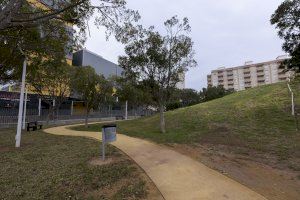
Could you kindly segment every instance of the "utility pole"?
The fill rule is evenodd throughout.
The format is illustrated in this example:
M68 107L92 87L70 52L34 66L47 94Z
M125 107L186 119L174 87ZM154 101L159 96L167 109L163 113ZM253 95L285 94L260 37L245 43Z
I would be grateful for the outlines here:
M18 118L17 131L17 133L15 138L16 142L16 147L19 148L21 143L21 138L22 120L22 116L24 101L24 96L25 84L26 74L27 60L26 55L23 62L22 80L21 85L20 97L19 106Z

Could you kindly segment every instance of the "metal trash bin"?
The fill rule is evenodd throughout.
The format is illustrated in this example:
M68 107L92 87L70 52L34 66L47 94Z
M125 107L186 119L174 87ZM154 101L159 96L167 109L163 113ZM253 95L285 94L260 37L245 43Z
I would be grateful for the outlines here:
M105 160L105 145L106 143L110 143L116 141L117 137L116 136L117 130L116 132L117 126L116 124L106 124L108 125L103 125L102 128L102 159Z

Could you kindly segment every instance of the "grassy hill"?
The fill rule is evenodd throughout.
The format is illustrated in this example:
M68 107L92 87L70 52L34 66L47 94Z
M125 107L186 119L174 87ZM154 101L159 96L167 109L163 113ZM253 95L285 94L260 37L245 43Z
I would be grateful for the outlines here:
M145 138L161 143L181 143L185 144L200 143L206 143L239 147L251 149L276 155L283 159L290 157L300 157L300 133L296 131L294 118L291 114L290 95L286 83L280 83L278 84L263 86L232 94L228 96L205 103L200 104L190 107L180 109L166 113L166 121L167 133L162 135L159 131L159 115L157 115L132 121L124 121L118 123L119 132L131 136ZM300 82L296 82L292 85L295 91L299 91ZM93 125L88 129L99 131L100 125ZM296 101L300 106L300 96L296 96ZM83 127L79 127L76 129L83 129Z

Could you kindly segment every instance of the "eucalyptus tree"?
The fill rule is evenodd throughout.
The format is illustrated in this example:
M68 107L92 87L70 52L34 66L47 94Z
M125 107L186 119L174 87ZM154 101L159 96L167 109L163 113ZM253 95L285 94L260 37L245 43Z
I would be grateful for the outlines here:
M144 90L151 93L151 100L158 109L160 113L160 129L162 133L166 133L164 112L166 104L176 86L181 80L182 75L187 71L189 67L193 67L197 64L194 58L193 41L188 35L191 30L188 19L179 20L176 15L165 22L164 25L166 29L166 34L162 35L158 32L154 31L154 27L144 30L132 41L126 45L125 50L126 55L119 58L119 63L124 69L124 76L135 81L137 84L144 85Z
M31 91L37 94L49 107L49 111L47 117L47 124L50 119L59 109L62 103L65 102L70 95L71 91L70 90L72 74L75 67L69 65L65 62L61 63L60 61L55 62L55 61L51 61L39 63L33 63L32 65L35 69L31 69L31 70L27 77L27 82L29 86Z
M37 0L33 1L23 0L0 0L0 82L5 82L17 79L20 75L21 67L25 56L30 64L32 59L40 58L42 60L58 57L57 54L66 54L66 51L72 53L73 50L79 47L84 43L89 27L88 21L91 17L95 18L94 23L99 28L103 27L106 31L107 37L114 35L117 40L125 43L135 30L132 24L140 18L138 12L127 8L125 0L97 0L92 2L91 0ZM77 27L75 32L72 26Z
M289 69L293 69L297 72L300 72L300 0L285 0L277 9L271 18L271 24L276 26L277 31L278 29L278 34L280 38L284 40L283 46L282 47L284 51L291 55L291 59L287 60L285 64L286 64Z
M112 96L113 92L113 87L112 83L106 80L103 75L98 75L93 67L89 66L83 66L81 67L76 67L72 76L71 87L72 93L79 98L84 101L86 110L85 126L87 127L88 125L88 121L89 115L92 109L96 109L99 108L100 104L103 103Z

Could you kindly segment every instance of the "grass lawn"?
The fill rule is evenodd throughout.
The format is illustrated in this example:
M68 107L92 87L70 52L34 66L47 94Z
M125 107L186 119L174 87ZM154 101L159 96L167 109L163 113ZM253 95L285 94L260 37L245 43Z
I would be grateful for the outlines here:
M15 131L8 129L2 129L0 133L0 199L9 199L13 200L20 199L147 199L148 187L148 183L140 169L126 156L113 147L109 146L107 150L109 156L117 157L116 161L110 164L101 166L94 166L88 163L93 158L100 156L100 143L94 140L83 138L59 136L55 136L47 134L41 131L22 134L22 147L19 149L14 148L14 141Z
M189 107L165 113L167 133L162 135L159 130L159 115L135 120L118 122L118 131L123 134L136 137L145 138L160 143L170 144L174 143L185 144L200 144L225 145L236 149L243 148L252 150L277 156L279 160L295 159L300 158L300 133L296 131L294 117L291 116L290 95L285 82L277 84L263 86L232 94L223 98ZM295 82L293 86L296 96L296 103L300 106L300 86L299 82ZM93 131L97 131L101 130L101 124L98 124L89 126L88 130ZM296 163L290 163L292 168L300 170L300 162ZM74 128L77 130L87 130L82 126Z

